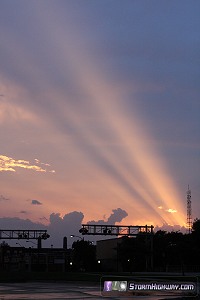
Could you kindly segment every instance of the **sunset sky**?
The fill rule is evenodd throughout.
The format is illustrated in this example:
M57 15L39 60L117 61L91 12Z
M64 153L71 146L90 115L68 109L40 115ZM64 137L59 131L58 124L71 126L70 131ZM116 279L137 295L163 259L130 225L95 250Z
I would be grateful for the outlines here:
M0 228L7 229L40 227L49 229L53 241L60 235L78 234L79 225L90 221L102 223L114 222L125 225L152 225L161 227L186 225L186 193L189 184L192 194L192 216L200 218L200 26L200 2L196 0L124 0L57 0L25 1L0 0L0 35L1 39L0 56Z

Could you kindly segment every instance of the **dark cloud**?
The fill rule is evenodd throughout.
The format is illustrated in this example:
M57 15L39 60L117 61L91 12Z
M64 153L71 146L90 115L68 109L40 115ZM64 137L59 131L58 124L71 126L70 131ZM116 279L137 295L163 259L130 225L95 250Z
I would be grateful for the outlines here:
M113 212L108 219L108 223L113 224L115 224L117 222L121 222L127 215L128 217L128 213L124 210L123 210L120 208L116 209L111 210L113 211Z
M58 213L52 213L50 216L50 221L49 225L45 225L40 223L33 222L28 219L14 218L0 218L0 228L11 230L17 229L30 230L47 230L50 235L49 239L43 242L43 247L50 247L53 243L54 247L62 247L63 243L63 238L65 235L68 239L68 247L71 247L72 244L77 235L81 237L79 230L83 222L84 216L82 212L75 211L64 215L63 217ZM101 225L108 224L114 224L123 220L128 215L126 211L121 209L122 208L112 209L112 212L105 222L105 220L91 221L87 224L97 224ZM186 232L186 228L182 227L178 225L174 226L164 224L160 227L156 226L154 229L155 232L159 230L173 231L179 231ZM90 236L84 236L84 238L90 240L94 241L98 240L103 238L101 236L92 236L92 240ZM73 234L75 235L74 240L69 237ZM26 213L26 211L21 211L21 213Z
M84 216L82 212L79 212L75 211L64 215L63 217L58 213L52 213L50 216L50 223L48 227L48 231L50 235L52 238L52 244L54 245L58 245L62 246L62 240L65 235L69 238L68 241L69 246L71 242L74 242L70 240L70 235L74 234L75 235L79 235L79 230L83 221Z
M31 203L33 205L42 205L42 203L40 201L36 200L32 200Z
M156 231L161 230L169 232L175 231L173 232L179 231L183 233L186 233L187 231L188 230L184 227L179 225L173 225L173 226L168 224L164 224L161 226L155 226L154 228L154 232L158 232Z
M2 229L9 230L13 230L17 228L18 229L26 229L30 230L33 229L33 230L37 229L41 229L42 230L47 228L43 225L44 224L32 222L31 220L27 219L23 219L16 217L12 218L6 217L2 217L4 218L0 218L0 228Z
M93 219L93 221L89 221L88 224L104 225L105 224L112 225L113 223L113 225L118 222L120 222L125 218L126 218L127 215L128 217L128 213L124 210L120 209L122 208L116 208L118 209L113 209L111 214L108 218L107 221L103 220L94 221Z
M48 230L48 228L44 225L40 223L36 223L28 219L24 219L16 217L12 218L6 217L2 218L0 218L0 226L1 230ZM12 246L16 246L16 242L19 240L5 240L9 242L7 243ZM20 244L21 244L25 247L27 247L25 240L20 240ZM48 245L44 243L43 245L44 247Z
M68 247L70 247L74 240L70 238L70 235L80 236L79 230L83 224L84 214L81 212L74 211L64 215L63 217L58 213L52 213L49 218L50 222L48 226L40 223L34 223L28 219L12 218L0 218L0 228L9 229L17 229L15 228L27 230L34 229L47 230L50 235L49 239L43 242L45 246L49 246L53 244L56 247L62 247L63 238L65 235L68 239ZM88 222L88 224L105 224L119 222L128 215L125 211L119 208L111 210L113 211L108 218L106 222L102 220ZM100 239L93 236L92 239L94 241ZM84 238L89 240L91 239L89 236ZM26 211L22 211L20 212L26 214ZM47 220L45 217L45 221Z

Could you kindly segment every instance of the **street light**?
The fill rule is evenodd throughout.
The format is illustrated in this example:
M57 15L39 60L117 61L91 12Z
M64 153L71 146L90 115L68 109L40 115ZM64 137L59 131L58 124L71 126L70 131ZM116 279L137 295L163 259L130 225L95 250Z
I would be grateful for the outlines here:
M76 235L70 235L71 238L76 237L80 239L80 240L84 240L85 239L81 237Z

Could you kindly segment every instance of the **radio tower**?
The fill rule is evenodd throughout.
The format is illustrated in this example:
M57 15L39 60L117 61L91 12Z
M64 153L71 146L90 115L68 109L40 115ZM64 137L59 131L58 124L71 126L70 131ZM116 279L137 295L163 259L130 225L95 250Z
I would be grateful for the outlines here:
M189 234L191 233L192 225L192 215L191 200L191 189L190 191L189 186L188 184L187 197L187 229Z

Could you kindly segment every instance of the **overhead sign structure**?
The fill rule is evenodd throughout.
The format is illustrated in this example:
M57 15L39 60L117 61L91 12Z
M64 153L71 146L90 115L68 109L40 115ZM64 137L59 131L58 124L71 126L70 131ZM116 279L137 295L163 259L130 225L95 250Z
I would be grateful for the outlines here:
M18 229L20 230L0 230L0 239L23 239L27 240L32 239L38 240L41 239L45 240L49 238L50 236L47 232L47 230L22 230Z
M139 226L131 226L111 225L94 225L82 224L82 228L78 231L83 235L102 235L121 236L136 236L140 233L147 234L153 234L153 225L147 226L149 225Z

